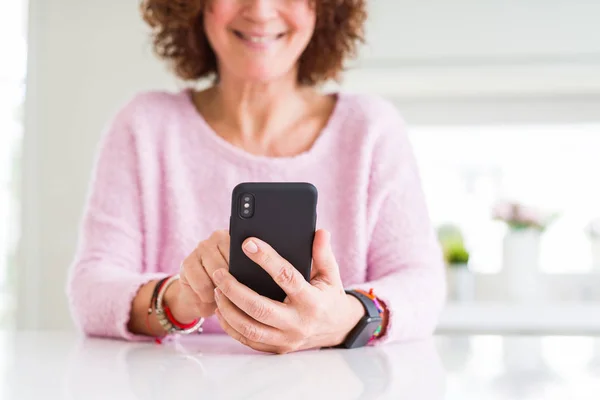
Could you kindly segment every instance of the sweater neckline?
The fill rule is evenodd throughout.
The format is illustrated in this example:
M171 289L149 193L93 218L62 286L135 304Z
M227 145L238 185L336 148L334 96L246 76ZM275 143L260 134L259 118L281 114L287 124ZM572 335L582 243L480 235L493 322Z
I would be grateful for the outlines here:
M197 109L193 101L193 88L186 88L181 93L184 104L183 109L193 123L194 128L194 136L202 140L202 144L211 146L213 150L217 151L231 162L240 165L249 165L279 166L295 164L304 164L326 153L335 132L339 132L344 120L347 97L339 92L333 93L337 98L332 112L310 149L293 156L272 157L252 154L232 144L219 135L208 123L203 116Z

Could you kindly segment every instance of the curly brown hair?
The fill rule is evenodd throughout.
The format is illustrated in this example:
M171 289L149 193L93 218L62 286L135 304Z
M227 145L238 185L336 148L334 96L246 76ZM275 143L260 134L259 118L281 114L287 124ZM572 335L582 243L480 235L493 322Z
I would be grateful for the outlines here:
M204 32L203 13L205 3L211 0L141 0L140 6L143 18L153 29L152 38L155 53L169 63L178 77L184 80L195 80L213 76L218 78L217 59ZM333 79L338 80L343 69L345 60L356 55L358 44L364 42L364 22L366 18L366 0L309 0L316 8L316 22L314 34L299 60L298 82L302 84L314 85Z

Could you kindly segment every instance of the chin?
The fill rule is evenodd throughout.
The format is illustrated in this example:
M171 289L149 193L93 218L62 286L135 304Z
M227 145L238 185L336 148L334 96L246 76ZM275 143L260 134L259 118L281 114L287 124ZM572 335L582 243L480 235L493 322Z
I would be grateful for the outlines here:
M270 67L272 66L255 66L253 67L248 67L242 70L238 71L237 76L241 79L245 81L262 82L266 82L278 80L286 76L289 76L291 72L291 69L275 68Z

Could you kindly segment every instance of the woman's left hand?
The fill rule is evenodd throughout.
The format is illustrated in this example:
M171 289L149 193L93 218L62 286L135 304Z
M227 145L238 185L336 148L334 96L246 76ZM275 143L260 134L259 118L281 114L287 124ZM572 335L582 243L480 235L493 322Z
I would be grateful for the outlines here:
M287 297L283 303L272 300L258 294L239 282L225 269L216 270L213 276L217 309L216 314L222 327L226 333L243 344L260 351L282 354L305 349L339 345L364 314L364 309L358 300L346 294L340 278L339 269L330 245L330 233L320 229L315 235L313 246L313 266L310 283L288 262L284 259L268 244L256 238L249 238L242 244L246 255L264 269L286 293Z

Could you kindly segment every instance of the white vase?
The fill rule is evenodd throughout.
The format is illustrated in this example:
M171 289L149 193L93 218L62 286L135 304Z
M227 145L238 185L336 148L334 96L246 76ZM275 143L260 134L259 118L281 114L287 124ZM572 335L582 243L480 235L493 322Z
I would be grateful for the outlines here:
M509 230L504 238L503 245L503 268L502 273L505 278L506 291L509 299L518 302L529 302L542 300L541 298L539 266L540 244L541 234L539 230L533 229L524 229L520 230Z
M448 296L450 300L460 302L466 302L473 301L475 296L475 278L473 273L469 269L467 265L461 265L452 265L447 267Z
M593 269L596 271L600 271L600 238L594 238L590 240L591 256Z

